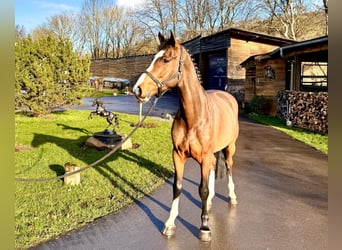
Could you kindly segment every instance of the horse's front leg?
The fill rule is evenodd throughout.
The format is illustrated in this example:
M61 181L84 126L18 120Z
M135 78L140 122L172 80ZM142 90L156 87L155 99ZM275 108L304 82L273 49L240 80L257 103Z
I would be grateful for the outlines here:
M88 117L88 119L92 119L92 117L94 113L93 111L91 112L90 113Z
M106 130L109 126L113 126L114 129L114 126L112 121L114 117L115 116L108 115L106 119L108 124L108 127L107 125Z
M208 223L209 219L209 215L208 211L209 209L209 205L212 201L208 202L209 192L209 178L211 171L212 173L213 162L215 161L214 156L207 156L204 160L201 165L201 182L199 188L199 194L201 198L202 202L202 211L201 218L202 222L201 224L199 238L203 241L210 241L211 239L211 231L210 231ZM210 175L214 176L213 173ZM212 199L212 197L209 198Z
M182 187L182 183L184 171L184 166L186 159L184 156L179 155L177 151L174 148L173 153L173 158L175 173L173 187L173 200L168 220L165 223L163 231L162 229L162 234L167 236L171 236L175 234L176 227L175 224L175 220L178 215L179 201L179 197L181 193Z

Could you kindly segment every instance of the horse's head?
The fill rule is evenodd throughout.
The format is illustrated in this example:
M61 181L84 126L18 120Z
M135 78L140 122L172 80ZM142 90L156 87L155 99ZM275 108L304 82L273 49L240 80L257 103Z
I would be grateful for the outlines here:
M183 61L182 54L182 50L181 46L177 40L176 40L171 32L170 38L166 39L159 32L158 37L160 43L158 53L154 57L152 62L146 70L139 78L133 88L133 92L138 100L141 102L147 102L151 97L155 95L160 96L164 92L169 89L177 86L181 73Z
M93 100L92 106L97 106L95 105L99 106L102 106L103 104L103 102L99 99L97 98Z

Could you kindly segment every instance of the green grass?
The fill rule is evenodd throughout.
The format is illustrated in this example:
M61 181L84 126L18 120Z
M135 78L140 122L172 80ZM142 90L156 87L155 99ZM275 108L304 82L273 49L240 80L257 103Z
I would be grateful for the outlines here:
M155 123L157 128L139 128L132 138L132 142L141 145L136 149L119 151L98 165L81 173L81 186L64 186L62 180L36 183L15 182L15 248L27 248L82 226L95 219L116 211L160 186L173 172L171 153L172 147L170 132L171 123L157 120L152 118L147 118L145 123ZM92 134L103 130L107 124L106 120L101 117L95 117L91 120L87 120L89 111L63 111L43 117L30 118L17 113L15 117L15 136L16 148L20 150L15 153L15 177L30 178L53 177L64 173L63 165L67 162L71 162L83 167L105 155L109 150L99 151L90 148L84 149L83 144ZM127 134L133 129L129 124L138 122L138 116L119 113L120 125L118 131Z
M93 88L89 87L86 87L82 90L84 94L84 96L93 98L109 96L113 96L114 93L119 96L122 95L126 95L124 91L125 90L111 89L103 89L102 91L98 91Z
M328 153L328 135L323 135L318 133L310 132L310 131L298 128L292 127L287 126L281 122L278 118L269 116L259 115L255 113L249 113L248 117L260 123L268 125L285 133L292 137L309 145L315 148L323 153L327 155Z

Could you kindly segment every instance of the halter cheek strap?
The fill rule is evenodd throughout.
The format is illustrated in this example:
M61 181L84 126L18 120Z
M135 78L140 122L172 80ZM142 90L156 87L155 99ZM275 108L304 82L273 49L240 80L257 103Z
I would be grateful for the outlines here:
M181 47L180 50L181 51L179 64L178 69L178 71L173 75L169 78L163 81L159 81L153 74L148 71L143 72L150 77L152 81L156 84L158 88L158 92L157 97L159 98L163 93L162 89L165 84L170 81L176 79L179 81L182 71L182 65L184 64L183 53L183 47Z
M145 71L145 75L146 73L153 81L157 86L158 88L158 92L157 97L160 97L162 94L162 87L164 86L165 82L166 81L161 82L156 78L148 71Z

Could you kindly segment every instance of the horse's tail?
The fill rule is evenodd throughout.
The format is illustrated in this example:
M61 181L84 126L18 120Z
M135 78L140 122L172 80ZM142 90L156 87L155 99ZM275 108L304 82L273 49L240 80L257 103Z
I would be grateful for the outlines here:
M227 170L225 158L225 154L224 154L223 150L219 151L214 153L216 160L216 165L215 178L217 179L221 179L226 177L227 175Z

